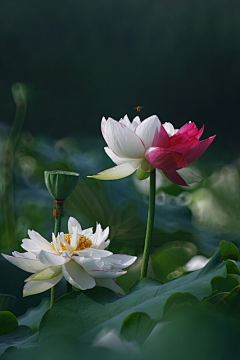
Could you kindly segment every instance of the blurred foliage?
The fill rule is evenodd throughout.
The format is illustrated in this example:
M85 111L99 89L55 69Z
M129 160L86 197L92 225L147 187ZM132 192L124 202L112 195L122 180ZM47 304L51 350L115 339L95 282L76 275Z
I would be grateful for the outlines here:
M138 261L129 270L127 274L119 278L119 283L127 293L139 277L145 232L148 207L148 179L141 181L137 180L136 175L116 181L105 182L86 178L86 174L93 174L112 165L102 149L103 142L85 138L63 138L57 142L45 137L34 137L28 133L22 133L16 146L13 170L14 188L14 205L16 224L16 239L10 249L6 231L3 212L0 213L0 250L9 253L13 250L20 250L21 240L27 236L28 229L33 229L49 240L54 227L54 219L52 215L53 200L49 195L44 183L44 170L58 170L75 171L80 173L80 179L72 194L65 202L65 215L62 221L62 230L67 232L67 221L69 216L75 216L84 228L94 226L98 221L104 228L110 226L110 250L116 253L126 253L138 256ZM198 161L193 170L205 179L198 184L185 188L180 187L157 175L157 187L155 225L151 248L151 256L149 266L149 275L163 282L168 282L187 273L184 265L198 253L210 257L222 239L233 240L239 247L239 215L239 171L236 165L228 165L212 163L207 166ZM32 306L36 306L46 293L33 296L34 300L22 299L22 288L26 273L16 268L0 258L1 292L14 294L19 299L12 311L18 316L24 313L33 301ZM4 147L7 131L1 133L0 150ZM62 285L59 289L59 295L63 290ZM12 283L6 280L11 277Z
M180 359L216 359L224 360L228 355L230 350L233 359L237 358L240 348L239 340L240 336L239 315L240 293L238 285L232 291L212 293L211 282L218 277L227 278L227 268L218 249L212 258L205 267L192 273L173 281L163 284L156 280L148 278L140 279L126 296L122 297L115 294L107 289L95 288L90 290L73 292L58 299L50 310L46 312L40 324L39 333L32 335L31 330L23 341L21 333L24 327L20 326L12 333L12 338L3 337L2 351L6 350L2 355L2 359L24 359L33 357L37 360L43 357L47 359L65 359L67 355L77 357L81 351L81 357L87 360L92 358L94 350L98 350L98 358L114 359L154 359L157 355L166 360L175 358ZM16 336L17 330L21 336ZM231 250L228 255L231 259Z

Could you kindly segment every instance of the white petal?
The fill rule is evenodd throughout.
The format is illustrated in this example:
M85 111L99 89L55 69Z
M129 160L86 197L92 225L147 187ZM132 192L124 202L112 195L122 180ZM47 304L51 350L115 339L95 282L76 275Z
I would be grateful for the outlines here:
M104 149L107 154L116 165L125 164L123 163L129 162L129 158L124 158L120 157L113 152L109 147L104 147ZM133 158L132 160L134 160Z
M63 275L61 273L60 275L51 279L43 281L30 281L26 283L23 289L23 297L40 293L45 291L49 289L58 283L61 279Z
M137 126L135 132L140 138L143 142L146 149L147 149L152 146L153 142L153 140L157 143L158 138L160 133L160 129L161 123L157 116L155 115L154 115L150 117L141 122L141 124Z
M62 266L62 268L63 274L67 281L75 287L79 289L84 290L93 288L96 284L96 282L93 278L93 277L88 274L83 268L74 261L73 260Z
M92 244L92 248L99 248L103 249L107 246L104 244L103 244L107 238L109 234L109 227L107 227L103 232L101 225L97 223L96 230L95 234L91 237Z
M141 117L137 116L133 119L132 124L132 130L134 131L136 128L141 122L140 118Z
M55 251L52 245L48 242L47 246L36 241L31 239L26 238L22 240L22 242L21 247L27 251L32 252L38 252L42 250L43 249L50 252L55 252Z
M112 255L112 252L105 250L90 248L88 248L86 249L73 252L76 253L80 256L83 256L95 259L100 259Z
M56 253L61 252L61 254L63 250L62 249L61 243L58 242L56 238L54 233L52 233L52 240L54 247L56 251Z
M84 268L85 270L90 269L97 269L95 270L103 269L104 265L104 261L100 259L95 259L82 257L78 256L74 256L73 258L76 263Z
M73 250L71 245L69 244L67 244L69 243L65 241L64 233L62 232L59 234L58 232L58 241L59 245L63 244L67 249L68 251L72 251Z
M121 123L130 129L131 129L131 123L127 115L125 115L124 118L119 120L120 124Z
M131 158L138 159L144 157L145 149L139 137L131 130L127 127L116 121L108 118L105 128L105 139L107 143L109 148L116 154L121 157L126 158Z
M79 233L83 232L82 231L81 225L80 224L75 218L71 217L70 217L68 221L68 231L69 233L73 233L73 227L77 227Z
M77 227L73 227L73 231L71 239L71 246L74 251L76 249L78 244L79 244L79 238L78 229Z
M133 131L135 130L137 126L141 123L141 121L139 117L140 116L137 116L133 119L132 124L130 121L127 115L126 114L122 120L121 118L119 122L123 124Z
M88 238L90 238L93 234L93 228L92 227L87 229L82 230L81 234Z
M21 257L13 257L8 255L2 254L3 257L14 265L25 271L32 273L42 270L48 267L40 262L40 261L36 259L32 259Z
M33 230L28 230L28 234L30 238L34 243L35 245L39 247L39 249L49 250L53 250L52 249L51 243L44 238L37 232Z
M72 258L61 255L50 253L44 250L42 250L38 255L37 257L41 263L45 264L49 266L55 266L62 265L70 261L71 259Z
M111 180L120 179L128 176L132 174L140 165L142 161L143 160L138 160L122 164L111 168L101 172L93 176L89 176L87 177L95 178L101 180Z
M11 253L13 254L12 255L15 257L21 257L27 259L37 260L37 255L35 253L29 252L20 253L20 252L15 251Z
M169 122L165 122L163 125L163 126L167 132L168 134L168 135L172 136L173 135L178 131L174 129L173 125Z
M136 256L132 256L123 254L114 254L108 257L108 258L112 263L115 268L120 268L122 269L127 267L131 265L135 262L137 258Z
M96 278L96 285L101 287L105 287L115 292L116 293L123 295L125 295L125 293L119 284L113 279L102 279Z
M103 243L102 244L99 248L100 249L104 249L108 247L110 243L110 240L108 240Z
M105 128L107 121L105 117L102 117L101 126L101 128L102 134L106 142L105 133Z
M51 266L46 269L39 271L31 276L25 280L25 282L34 280L35 281L44 281L55 277L61 274L62 272L62 266Z
M115 270L91 270L87 269L86 271L92 276L95 278L109 279L110 278L116 278L127 273L127 271Z

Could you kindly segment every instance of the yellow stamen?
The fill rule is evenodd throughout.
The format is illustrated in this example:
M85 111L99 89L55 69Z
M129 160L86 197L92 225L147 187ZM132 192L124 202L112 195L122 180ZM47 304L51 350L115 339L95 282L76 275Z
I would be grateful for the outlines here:
M78 235L79 237L78 245L74 251L83 250L92 246L92 241L83 235ZM72 234L64 234L64 239L70 246L71 244L71 242ZM61 243L60 242L63 251L68 250L69 250L65 244ZM58 243L58 238L56 238L56 239ZM52 243L51 243L52 245L54 244Z

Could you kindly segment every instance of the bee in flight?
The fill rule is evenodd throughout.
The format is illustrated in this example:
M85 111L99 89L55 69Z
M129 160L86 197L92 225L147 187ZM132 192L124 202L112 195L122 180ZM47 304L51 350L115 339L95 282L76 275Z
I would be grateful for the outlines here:
M142 106L138 106L133 108L136 109L139 113L141 110L141 109L145 108Z

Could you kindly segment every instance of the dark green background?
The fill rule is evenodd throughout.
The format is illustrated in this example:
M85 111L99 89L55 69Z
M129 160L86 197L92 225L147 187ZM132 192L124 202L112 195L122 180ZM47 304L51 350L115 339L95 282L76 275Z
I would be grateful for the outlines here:
M164 121L170 121L177 127L190 120L195 121L199 127L204 123L206 127L205 137L218 133L216 148L228 149L231 154L238 152L240 96L240 76L239 72L240 56L240 2L233 0L144 0L71 0L65 1L57 0L1 0L0 7L0 99L1 121L11 125L15 109L10 90L11 84L17 81L28 82L34 86L34 93L29 105L25 128L34 134L47 133L56 138L77 133L95 134L100 136L100 120L102 116L111 116L118 119L127 112L131 118L138 113L133 108L139 105L145 106L140 115L144 118L155 113Z

